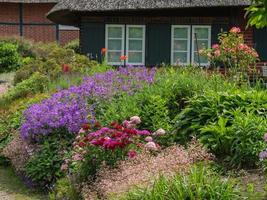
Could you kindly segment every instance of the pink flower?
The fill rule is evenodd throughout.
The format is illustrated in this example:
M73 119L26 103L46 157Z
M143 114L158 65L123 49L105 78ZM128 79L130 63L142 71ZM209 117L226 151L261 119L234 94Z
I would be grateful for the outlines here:
M264 139L267 143L267 133L266 134L265 132Z
M61 165L61 171L67 171L68 169L68 165L69 164L65 163Z
M141 123L141 121L140 117L136 116L134 116L130 118L130 123L132 124L136 124L136 125Z
M137 156L137 152L133 150L130 150L128 153L128 157L131 158L133 158Z
M221 51L220 50L216 50L214 53L215 56L218 57L221 55Z
M261 161L267 158L267 151L266 150L261 152L260 151L259 157Z
M85 131L82 127L79 131L79 134L81 134L85 133Z
M153 138L151 136L147 136L145 139L146 142L153 142Z
M146 149L153 151L157 151L158 150L157 145L153 142L148 142L145 146Z
M214 44L212 47L212 49L219 49L220 45L219 47L219 44Z
M235 27L231 28L230 32L233 33L240 33L241 31L242 30L238 27Z
M79 161L83 160L83 156L77 153L72 156L73 161Z

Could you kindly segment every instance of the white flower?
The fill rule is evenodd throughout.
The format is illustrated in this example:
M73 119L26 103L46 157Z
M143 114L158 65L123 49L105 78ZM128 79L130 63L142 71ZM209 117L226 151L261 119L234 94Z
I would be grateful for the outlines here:
M140 117L136 116L134 116L130 118L130 123L135 124L140 124L141 122L141 121Z
M163 129L162 128L158 129L154 134L153 132L153 135L158 136L165 135L166 133L167 132Z
M153 142L153 138L151 136L147 136L145 139L146 142Z

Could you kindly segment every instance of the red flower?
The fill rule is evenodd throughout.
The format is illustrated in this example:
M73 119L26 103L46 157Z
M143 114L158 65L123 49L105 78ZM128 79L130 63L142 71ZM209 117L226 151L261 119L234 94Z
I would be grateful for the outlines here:
M70 72L70 66L67 64L63 64L62 66L62 70L65 74L66 73Z
M79 146L82 147L86 146L86 143L82 141L80 143L79 141Z
M90 129L90 125L89 124L85 124L81 127L85 130L89 130Z
M96 121L98 122L95 122L95 127L97 128L101 128L101 126L100 122Z
M130 150L128 153L128 157L131 158L133 158L137 156L137 152L133 150Z
M105 55L107 50L106 48L102 48L101 51L102 55Z
M128 57L124 55L121 55L120 58L121 61L125 61Z
M117 124L113 126L115 127L114 128L118 130L122 130L123 128L124 127L118 124Z

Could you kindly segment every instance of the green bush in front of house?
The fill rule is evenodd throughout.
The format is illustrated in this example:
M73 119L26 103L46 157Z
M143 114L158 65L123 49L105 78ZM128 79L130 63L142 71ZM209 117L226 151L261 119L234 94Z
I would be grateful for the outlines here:
M12 43L0 42L0 73L14 71L20 67L21 63L21 58L18 52L18 46Z
M254 89L237 89L233 90L227 90L224 92L219 92L211 90L207 90L203 94L199 94L192 97L187 101L187 105L183 111L177 115L173 133L175 136L175 142L186 144L193 136L198 138L205 146L219 158L231 166L238 167L254 167L259 160L258 156L261 151L266 148L266 144L262 140L264 134L267 130L267 98L266 91L258 91Z
M44 92L45 88L47 87L48 81L47 77L37 72L36 72L28 79L21 82L14 87L9 90L4 96L0 97L0 105L6 105L10 103L15 100L36 94Z

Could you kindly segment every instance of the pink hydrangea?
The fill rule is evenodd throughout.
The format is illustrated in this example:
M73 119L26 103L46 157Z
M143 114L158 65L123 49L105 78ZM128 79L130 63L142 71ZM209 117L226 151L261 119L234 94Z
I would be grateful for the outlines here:
M157 145L153 142L148 142L145 146L146 149L153 151L157 151L158 150Z
M158 136L165 135L166 133L167 132L163 129L162 128L158 129L154 134L153 132L153 135Z

